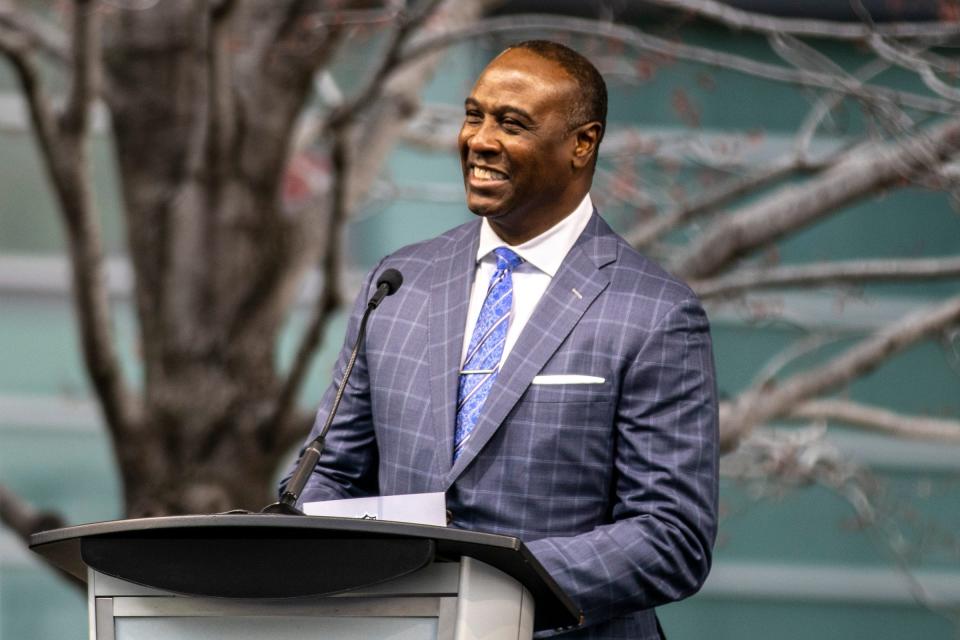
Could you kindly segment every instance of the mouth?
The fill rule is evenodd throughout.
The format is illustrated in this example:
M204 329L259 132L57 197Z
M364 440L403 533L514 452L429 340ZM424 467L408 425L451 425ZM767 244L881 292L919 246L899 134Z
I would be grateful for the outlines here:
M468 174L471 183L478 184L501 182L508 180L508 175L498 170L488 167L484 167L476 165L471 165Z

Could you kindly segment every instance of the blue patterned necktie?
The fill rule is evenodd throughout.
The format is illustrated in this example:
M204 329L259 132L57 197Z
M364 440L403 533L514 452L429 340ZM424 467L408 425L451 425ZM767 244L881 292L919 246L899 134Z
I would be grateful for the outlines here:
M510 319L513 295L512 272L523 260L507 247L493 249L497 259L497 269L492 278L472 335L459 378L458 404L453 457L456 460L477 423L481 409L490 391L499 369Z

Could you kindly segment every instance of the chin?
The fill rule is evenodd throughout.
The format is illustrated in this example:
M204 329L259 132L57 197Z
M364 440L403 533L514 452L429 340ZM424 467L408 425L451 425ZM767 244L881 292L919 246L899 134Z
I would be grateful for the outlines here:
M486 218L496 218L502 215L505 209L501 204L489 202L478 202L468 199L467 204L467 208L474 214Z

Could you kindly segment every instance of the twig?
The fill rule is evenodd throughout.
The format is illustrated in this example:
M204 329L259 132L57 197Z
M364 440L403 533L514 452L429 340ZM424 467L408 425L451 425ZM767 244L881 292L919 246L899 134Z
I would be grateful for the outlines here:
M814 106L810 111L799 128L795 137L794 150L800 158L807 158L810 145L823 120L840 104L845 97L842 93L834 92L827 92ZM890 65L885 61L876 59L871 61L853 73L851 77L861 84L888 69Z
M851 401L832 399L803 402L789 412L789 417L825 421L837 421L865 429L903 438L938 441L952 443L960 443L960 421L921 416L903 414Z
M780 287L803 287L885 281L889 282L938 279L960 278L960 258L954 257L892 260L852 260L803 265L762 268L743 268L724 276L689 283L701 298L715 298L739 294L749 290Z
M819 349L832 340L837 340L836 336L832 338L818 334L814 334L805 337L790 345L768 361L754 377L750 386L756 388L765 387L773 383L777 375L790 364L798 359Z
M944 98L955 101L960 101L960 91L940 80L930 63L902 47L888 42L882 37L875 35L869 39L870 48L881 58L917 73L929 89Z

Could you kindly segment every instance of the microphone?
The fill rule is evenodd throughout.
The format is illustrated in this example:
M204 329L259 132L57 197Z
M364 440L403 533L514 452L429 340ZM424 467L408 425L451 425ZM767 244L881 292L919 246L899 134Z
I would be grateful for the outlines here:
M399 271L391 268L384 271L377 280L377 289L369 301L361 320L356 340L350 354L343 377L339 385L330 411L324 424L316 438L308 444L279 501L265 507L260 513L290 515L306 515L295 506L321 455L325 445L325 438L335 416L357 358L360 346L365 335L367 322L372 311L378 307L384 298L393 294L402 286L403 276Z
M371 298L367 307L372 309L378 307L383 298L394 294L400 287L403 281L403 276L398 270L391 268L386 270L382 273L377 281L377 290Z

